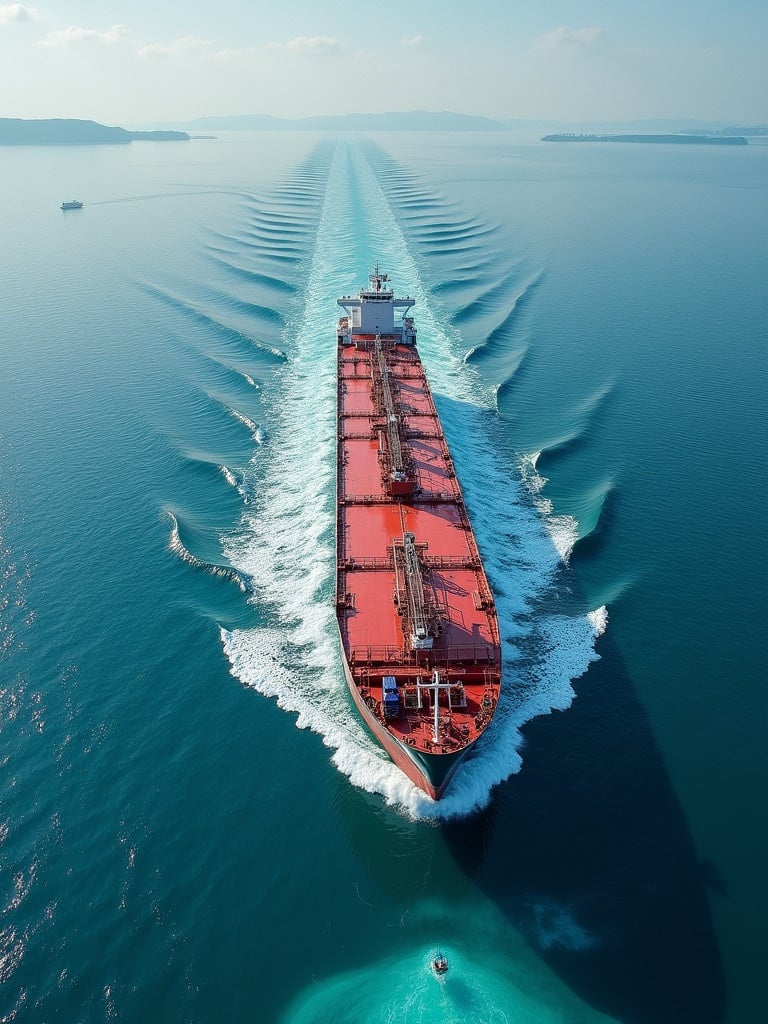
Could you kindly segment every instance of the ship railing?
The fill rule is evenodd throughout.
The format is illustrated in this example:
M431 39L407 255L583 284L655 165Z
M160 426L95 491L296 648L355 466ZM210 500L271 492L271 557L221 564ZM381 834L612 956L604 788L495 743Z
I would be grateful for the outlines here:
M422 558L422 563L425 568L436 570L446 569L447 570L452 569L478 571L481 567L481 563L478 557L464 556L452 556L430 555L425 554Z
M443 570L461 570L478 572L481 568L480 559L469 556L447 556L422 554L420 560L424 569L436 571ZM391 557L358 556L350 556L338 562L339 571L386 570L394 571L394 563ZM488 591L485 587L479 584L481 591ZM488 599L492 600L489 592Z
M406 440L443 440L442 434L436 430L425 430L421 428L417 428L407 427L404 432Z
M357 645L350 648L349 657L350 665L379 665L446 666L477 663L495 663L497 659L497 648L490 644L485 645L458 645L437 649L418 651L407 650L398 646L377 646Z
M371 427L366 431L339 431L339 438L344 441L359 440L376 440L376 433Z
M458 492L442 491L436 492L418 491L408 497L408 504L461 504L461 498ZM339 498L339 504L356 505L391 504L399 499L382 492L378 494L341 494Z
M461 504L461 499L460 494L456 491L434 491L430 492L422 490L416 495L415 500L421 503L444 504L448 503Z
M391 557L350 557L339 563L339 570L348 572L358 570L394 570L394 565Z
M364 505L393 504L397 500L382 492L377 494L340 495L339 499L339 504L344 505Z

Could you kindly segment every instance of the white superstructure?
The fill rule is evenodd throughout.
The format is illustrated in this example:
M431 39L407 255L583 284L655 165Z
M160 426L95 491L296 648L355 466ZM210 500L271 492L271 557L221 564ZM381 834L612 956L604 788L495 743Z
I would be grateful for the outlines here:
M394 293L387 285L390 275L379 273L378 263L370 278L370 287L362 289L357 297L345 296L337 300L338 304L344 308L348 315L339 321L339 335L347 337L353 333L376 336L387 336L396 335L404 344L414 344L416 332L412 320L404 314L415 304L415 300L410 298L395 298ZM402 311L396 323L395 318L395 310Z

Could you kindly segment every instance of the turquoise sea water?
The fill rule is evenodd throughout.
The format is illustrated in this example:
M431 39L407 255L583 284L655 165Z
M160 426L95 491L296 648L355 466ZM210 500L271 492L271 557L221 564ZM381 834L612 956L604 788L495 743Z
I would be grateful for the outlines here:
M756 1023L764 1019L765 815L765 325L768 315L768 148L548 147L515 135L329 137L262 133L189 143L74 150L3 149L0 440L0 878L0 1016L21 1021L507 1022ZM422 352L502 616L506 699L484 744L437 810L395 770L364 732L345 693L333 623L334 332L337 296L359 288L377 258L403 293L413 294ZM446 979L433 977L428 958L439 946L453 963ZM67 215L57 205L75 195L88 205Z

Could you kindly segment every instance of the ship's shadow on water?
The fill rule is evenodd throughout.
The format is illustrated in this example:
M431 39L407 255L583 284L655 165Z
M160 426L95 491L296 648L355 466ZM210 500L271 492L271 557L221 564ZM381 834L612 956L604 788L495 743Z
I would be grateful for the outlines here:
M442 832L455 861L527 938L541 957L585 1002L627 1024L714 1024L722 1019L725 999L723 973L707 900L707 870L697 860L693 842L645 716L614 644L605 636L597 643L601 660L592 664L587 674L576 683L577 697L568 711L535 719L526 726L522 771L498 789L488 809L461 822L445 824Z
M723 1018L725 1000L723 970L708 909L708 869L698 862L692 840L643 710L611 637L603 636L596 646L601 657L575 685L577 696L569 710L536 718L524 727L523 769L497 788L487 809L464 819L438 823L413 822L383 807L376 796L350 789L339 776L338 803L341 821L374 883L391 899L408 909L423 904L464 907L470 890L479 888L527 941L538 956L584 1003L624 1024L718 1024ZM468 922L467 941L475 924Z

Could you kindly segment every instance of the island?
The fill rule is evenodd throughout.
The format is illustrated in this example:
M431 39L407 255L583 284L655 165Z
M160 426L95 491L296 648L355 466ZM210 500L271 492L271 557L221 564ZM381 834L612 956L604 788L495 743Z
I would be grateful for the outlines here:
M185 131L131 131L118 127L106 126L90 120L66 119L34 119L0 118L0 145L82 146L97 145L126 145L136 141L188 141L190 137Z
M549 135L542 137L541 142L611 142L696 145L713 145L740 146L749 144L745 137L735 136L679 134L621 134L615 135L563 133Z

